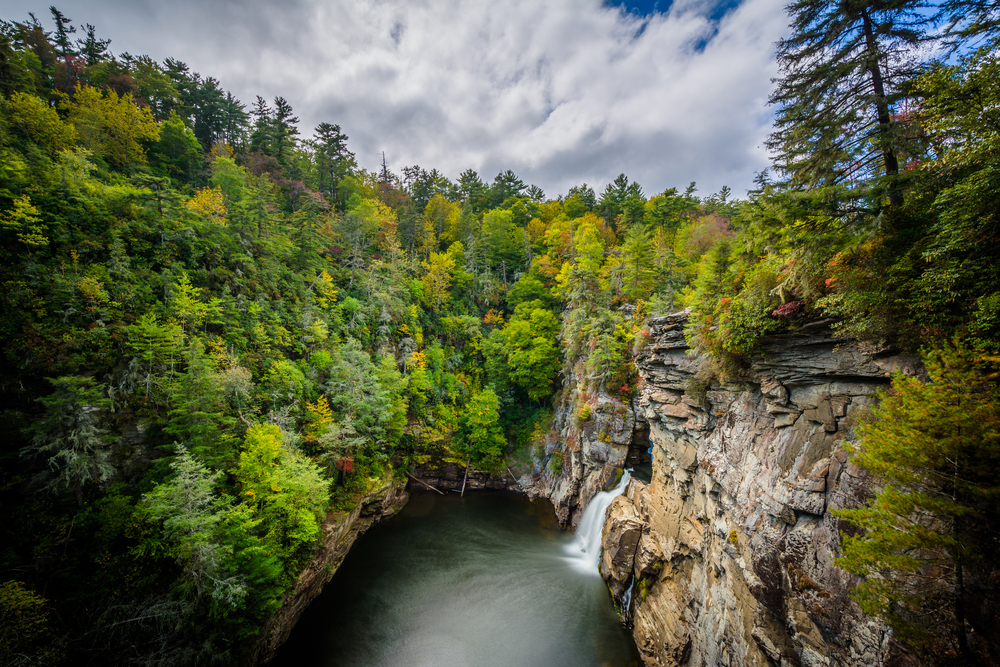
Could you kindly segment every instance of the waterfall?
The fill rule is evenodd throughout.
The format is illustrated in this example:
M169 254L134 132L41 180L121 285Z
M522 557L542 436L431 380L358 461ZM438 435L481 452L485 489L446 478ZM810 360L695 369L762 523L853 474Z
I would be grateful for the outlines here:
M625 470L618 484L611 491L603 491L596 494L588 505L579 524L574 541L566 547L570 561L576 569L593 574L599 574L599 565L601 553L601 536L607 508L615 497L623 494L631 478L630 470Z
M635 577L632 577L630 584L624 595L620 609L622 621L626 623L628 622L633 591L635 584Z

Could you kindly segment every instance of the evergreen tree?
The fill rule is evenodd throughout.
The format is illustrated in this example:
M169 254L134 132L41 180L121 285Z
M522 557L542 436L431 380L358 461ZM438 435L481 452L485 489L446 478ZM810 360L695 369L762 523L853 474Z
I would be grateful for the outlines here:
M104 386L95 384L92 378L67 376L49 380L55 390L51 395L37 399L46 407L45 415L28 428L33 437L30 445L21 451L23 457L46 457L48 469L40 475L44 489L53 491L68 489L73 491L78 505L83 505L83 488L89 482L101 484L109 481L114 472L111 462L111 442L108 431L100 425L102 412L111 406L105 394Z
M458 185L458 190L461 198L467 207L475 214L481 213L485 209L488 204L487 194L488 188L476 171L469 169L460 174Z
M884 616L904 638L930 648L943 639L961 656L964 665L979 664L969 643L969 628L988 637L995 634L997 628L971 607L996 599L1000 518L1000 484L995 473L1000 466L1000 394L995 369L980 355L958 347L949 347L922 355L930 382L897 374L889 392L882 392L870 418L859 425L854 463L875 474L884 485L870 506L840 511L836 514L864 530L860 534L843 534L844 555L836 562L844 569L867 577L852 594L866 612Z
M272 135L271 133L273 155L281 166L287 169L290 165L290 158L295 145L295 137L300 133L296 125L300 119L294 116L291 106L284 98L279 96L274 99L274 108L271 120L272 126Z
M194 132L205 152L209 151L214 143L222 139L226 122L226 115L227 109L225 92L220 88L218 80L212 77L202 80L195 74L195 85L191 93L192 109Z
M55 31L53 40L57 55L64 60L76 54L70 35L76 32L76 28L72 24L72 20L67 17L59 10L54 6L50 6L49 9L55 24Z
M258 151L271 156L273 143L272 136L272 127L273 113L266 100L257 95L250 114L253 119L253 130L250 136L250 150Z
M876 179L883 181L878 191L887 193L892 206L903 203L897 179L900 169L893 112L916 68L914 49L921 39L927 19L920 0L863 0L845 3L828 0L797 0L787 7L791 17L792 36L779 42L777 58L782 73L769 103L776 105L775 130L766 144L776 153L777 168L784 173L793 188L820 188Z
M318 191L336 198L339 182L348 175L356 166L354 154L347 149L348 136L343 134L339 125L323 122L316 127L312 144L314 152L318 177Z
M205 355L202 343L196 338L187 351L187 369L176 381L169 391L170 401L169 421L164 430L175 438L206 464L217 470L226 469L235 459L232 435L229 431L235 423L235 419L225 414L228 405L223 392L223 386L210 358Z
M489 188L489 204L491 208L495 208L499 206L509 198L520 196L527 190L527 185L511 170L509 169L502 172L498 173L493 182Z
M80 55L84 58L88 67L92 67L97 64L106 60L108 56L107 49L111 42L111 39L101 39L97 38L95 25L85 24L86 38L77 41Z

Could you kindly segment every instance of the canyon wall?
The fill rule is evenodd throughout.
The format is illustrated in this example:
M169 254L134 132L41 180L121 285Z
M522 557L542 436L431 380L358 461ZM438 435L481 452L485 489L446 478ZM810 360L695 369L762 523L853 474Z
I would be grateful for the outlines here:
M253 666L267 664L286 640L307 606L321 593L324 586L330 581L358 537L384 518L393 515L404 507L409 498L405 480L396 480L366 494L350 513L330 513L322 525L324 536L322 546L309 564L300 574L293 589L285 595L281 607L265 624L246 664Z
M650 320L650 345L635 359L643 382L630 407L606 397L595 398L594 425L584 425L567 474L545 484L561 517L568 524L607 479L608 468L624 460L632 430L648 431L653 471L650 484L636 480L610 507L604 529L602 570L647 665L782 665L902 665L910 663L882 623L863 614L847 596L855 578L834 565L843 524L831 511L861 504L872 495L869 478L849 461L845 444L851 440L854 421L872 403L877 389L888 384L892 372L922 373L918 359L888 353L835 337L823 320L802 325L794 332L764 339L741 383L706 385L700 378L706 361L689 354L683 333L685 313ZM576 428L567 422L564 434Z

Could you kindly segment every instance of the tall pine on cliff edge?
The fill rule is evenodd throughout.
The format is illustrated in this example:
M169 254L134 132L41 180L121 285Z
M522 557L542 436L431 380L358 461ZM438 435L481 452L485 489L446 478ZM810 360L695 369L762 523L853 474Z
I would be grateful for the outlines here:
M900 167L893 112L917 66L913 50L922 37L927 18L918 11L924 4L918 0L796 0L788 6L793 34L778 43L777 59L782 73L769 103L777 105L774 131L766 145L776 153L775 165L793 189L827 189L827 202L839 199L828 189L872 182L876 195L886 195L893 206L903 203L898 181Z

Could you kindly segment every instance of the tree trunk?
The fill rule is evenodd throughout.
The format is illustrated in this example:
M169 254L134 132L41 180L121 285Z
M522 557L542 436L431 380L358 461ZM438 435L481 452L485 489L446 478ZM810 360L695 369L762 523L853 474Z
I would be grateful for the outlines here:
M960 547L956 547L953 557L955 568L955 600L954 604L955 624L954 631L958 642L959 650L965 664L970 665L974 664L965 629L964 570Z
M466 486L469 468L471 460L471 456L467 458L467 462L465 470L465 474L464 476L462 490L460 496L464 498L464 493Z
M898 161L891 144L891 118L886 97L881 69L878 62L878 50L871 19L867 10L862 8L863 28L866 40L867 68L871 76L875 97L876 112L879 126L878 135L883 155L885 174L889 180L889 198L891 206L900 206L903 202L902 194L898 190L897 178L899 171Z

